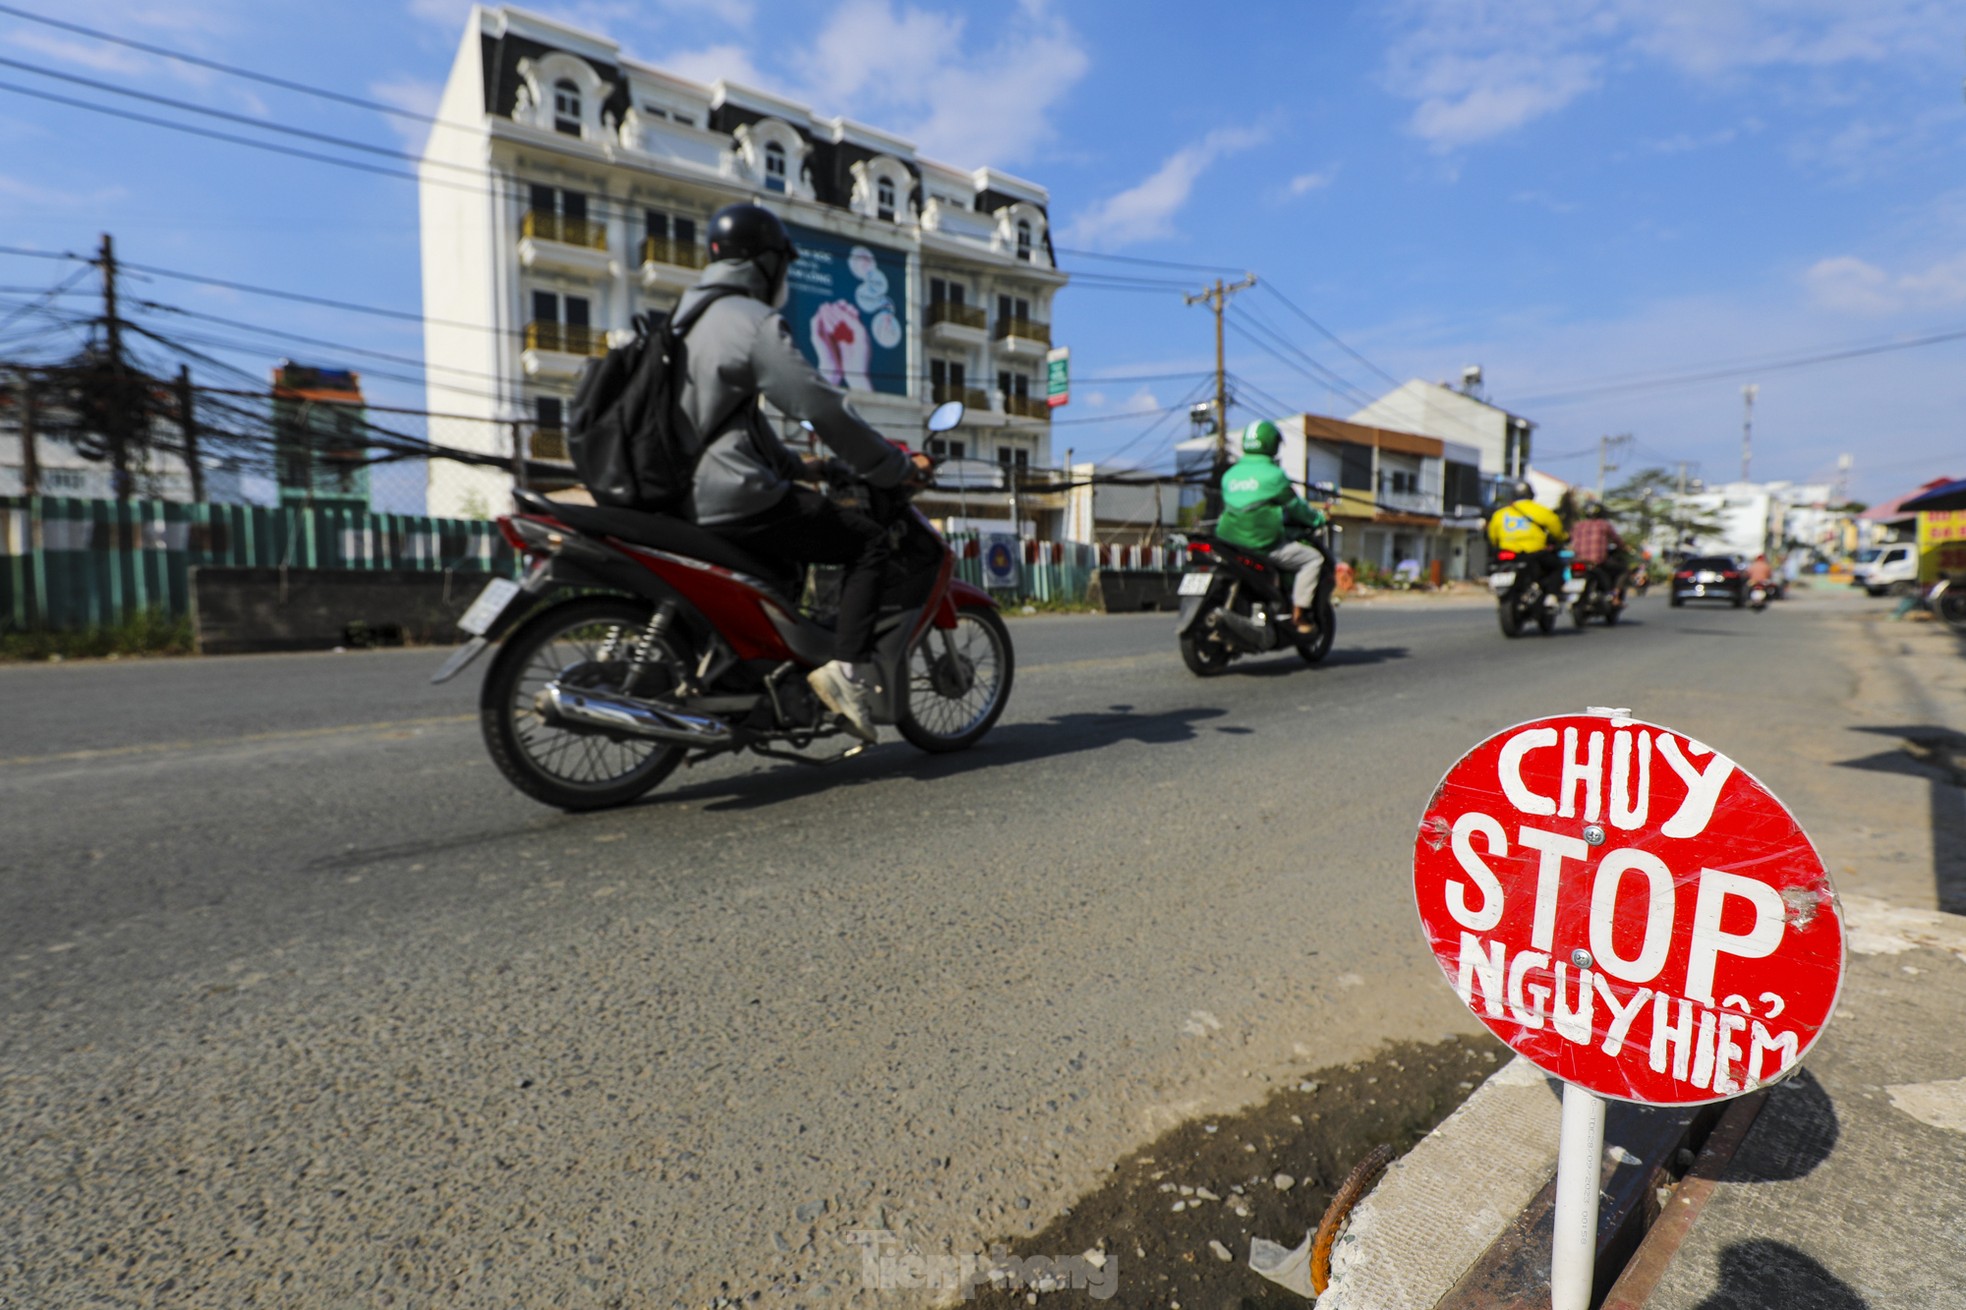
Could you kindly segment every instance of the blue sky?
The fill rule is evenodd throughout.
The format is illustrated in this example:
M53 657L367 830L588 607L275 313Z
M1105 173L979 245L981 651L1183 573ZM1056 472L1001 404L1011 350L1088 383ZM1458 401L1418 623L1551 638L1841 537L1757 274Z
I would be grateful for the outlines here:
M1478 362L1496 400L1539 422L1538 462L1559 475L1593 481L1599 434L1634 433L1628 467L1691 459L1711 479L1738 472L1742 384L1757 382L1756 476L1822 479L1849 452L1856 496L1878 500L1941 472L1966 477L1966 340L1794 366L1802 358L1966 329L1966 4L1907 0L1405 0L1382 4L1256 3L1220 7L1055 0L808 0L598 0L538 7L617 38L634 55L699 76L742 78L909 136L951 164L995 164L1050 186L1058 241L1071 250L1253 270L1387 375L1445 380ZM414 185L199 140L0 90L0 244L83 251L109 229L128 260L406 310L420 306ZM224 0L9 0L20 7L406 107L432 105L469 7L453 0L326 6ZM1174 404L1213 362L1208 316L1169 288L1127 292L1086 286L1061 296L1055 323L1082 379L1152 378L1080 383L1053 445L1160 463L1167 446L1142 418L1084 421ZM115 48L0 14L0 57L394 148L407 144L399 122ZM1387 383L1261 290L1237 302L1288 341L1283 362L1232 332L1229 359L1251 407L1346 414ZM418 353L415 325L162 281L134 284L131 294L394 354ZM47 262L0 256L0 285L45 286L61 271ZM417 389L379 376L414 368L352 359L379 398L415 404ZM1073 268L1183 281L1202 274L1067 255ZM0 81L100 101L102 94L1 65ZM225 356L260 377L280 348ZM1725 375L1667 387L1651 380L1710 371Z

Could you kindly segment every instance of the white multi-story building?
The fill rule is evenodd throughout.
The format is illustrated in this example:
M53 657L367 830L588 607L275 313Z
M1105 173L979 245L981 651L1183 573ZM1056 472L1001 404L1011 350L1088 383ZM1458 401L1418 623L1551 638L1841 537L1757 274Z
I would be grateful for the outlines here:
M987 167L964 171L920 157L905 139L725 80L705 85L626 57L615 42L512 7L473 9L419 168L428 409L472 418L479 450L510 458L516 438L529 458L570 474L561 427L581 366L627 332L638 311L671 308L704 266L706 223L719 207L739 200L765 204L784 219L805 256L795 265L786 313L802 351L854 393L856 408L891 437L920 441L925 414L938 399L963 398L971 411L963 426L942 438L943 453L1019 468L1050 465L1045 374L1053 296L1068 281L1052 261L1046 189ZM446 466L431 476L431 514L483 513L505 504L513 478L501 469Z
M1531 465L1532 422L1480 398L1480 369L1470 368L1462 388L1412 379L1350 416L1353 423L1425 435L1475 449L1482 480L1525 477Z

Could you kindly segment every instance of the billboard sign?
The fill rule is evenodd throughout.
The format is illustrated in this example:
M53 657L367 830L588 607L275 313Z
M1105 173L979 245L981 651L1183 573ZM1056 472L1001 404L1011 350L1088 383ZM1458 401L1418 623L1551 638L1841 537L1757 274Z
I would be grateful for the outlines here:
M1060 347L1050 351L1047 357L1047 404L1053 409L1069 404L1070 347Z
M1966 510L1943 510L1939 511L1922 511L1917 514L1917 532L1920 555L1920 582L1931 583L1943 576L1966 574Z
M899 251L855 242L796 224L786 226L801 255L790 269L788 301L782 312L798 347L830 382L850 389L906 396L909 391L906 317L907 273L905 256Z

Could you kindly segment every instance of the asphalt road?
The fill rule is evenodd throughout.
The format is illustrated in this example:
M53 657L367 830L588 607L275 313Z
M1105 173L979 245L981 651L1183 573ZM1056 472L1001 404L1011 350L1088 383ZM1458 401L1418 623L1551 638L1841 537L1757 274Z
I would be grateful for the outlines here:
M1505 642L1484 602L1348 605L1325 667L1282 656L1197 681L1177 661L1168 617L1032 618L1013 623L1021 670L1007 717L972 753L931 759L895 741L832 769L722 762L679 775L645 803L614 813L566 817L510 791L485 758L473 714L476 679L430 688L431 651L0 668L0 1304L703 1306L722 1295L788 1305L905 1304L862 1289L854 1233L886 1227L933 1246L1033 1230L1157 1129L1388 1041L1470 1030L1419 939L1407 889L1412 822L1457 754L1499 727L1536 714L1608 703L1704 736L1810 816L1833 869L1904 903L1936 903L1923 778L1877 763L1924 711L1861 601L1816 593L1765 613L1642 603L1624 627Z

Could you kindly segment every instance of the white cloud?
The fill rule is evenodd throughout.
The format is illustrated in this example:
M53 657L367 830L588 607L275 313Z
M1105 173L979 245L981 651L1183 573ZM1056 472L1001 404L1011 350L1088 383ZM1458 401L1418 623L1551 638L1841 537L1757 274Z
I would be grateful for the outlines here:
M1309 193L1329 186L1335 178L1335 169L1302 173L1291 179L1286 188L1291 197L1300 197Z
M649 7L667 13L706 15L737 29L747 28L755 16L755 0L655 0L651 3L622 3L617 0L582 0L566 4L539 3L523 6L529 10L579 28L620 38L628 27L647 21ZM450 32L460 32L475 0L409 0L408 11L415 17Z
M1832 0L1460 0L1405 0L1382 76L1393 93L1415 102L1408 129L1438 152L1448 152L1511 133L1555 112L1647 59L1699 81L1723 81L1755 69L1827 70L1870 67L1908 56L1934 58L1944 45L1936 36L1953 23L1944 0L1867 0L1859 6ZM1824 86L1815 93L1830 98L1846 93Z
M1221 157L1254 147L1268 135L1260 128L1216 129L1199 142L1172 153L1155 172L1139 183L1094 205L1071 224L1066 239L1076 245L1113 247L1157 239L1173 234L1172 217L1186 205L1201 174Z
M439 84L405 76L370 82L369 92L374 99L401 109L428 117L435 117L440 103L442 88ZM388 116L389 125L413 151L421 152L430 131L428 123L395 116Z
M1411 130L1437 150L1445 151L1502 135L1562 108L1599 85L1600 59L1580 53L1551 56L1498 54L1481 60L1448 55L1430 63L1417 88L1423 96L1410 121Z
M1014 164L1026 160L1054 136L1050 114L1083 77L1090 61L1075 31L1042 0L1025 0L993 22L996 43L983 46L960 17L884 0L845 0L825 23L809 54L796 67L800 93L824 113L839 112L884 126L914 140L928 154L961 166Z
M31 182L0 173L0 202L17 202L25 210L95 210L127 199L129 193L126 188L119 186L100 187L90 191L70 191Z
M770 89L775 81L755 66L746 47L732 42L666 56L660 63L665 70L699 82L708 83L724 80L765 90Z
M1920 310L1943 309L1966 303L1966 253L1939 259L1919 269L1893 274L1875 264L1854 256L1838 256L1820 260L1804 272L1803 282L1812 299L1822 308L1845 314L1875 316Z

